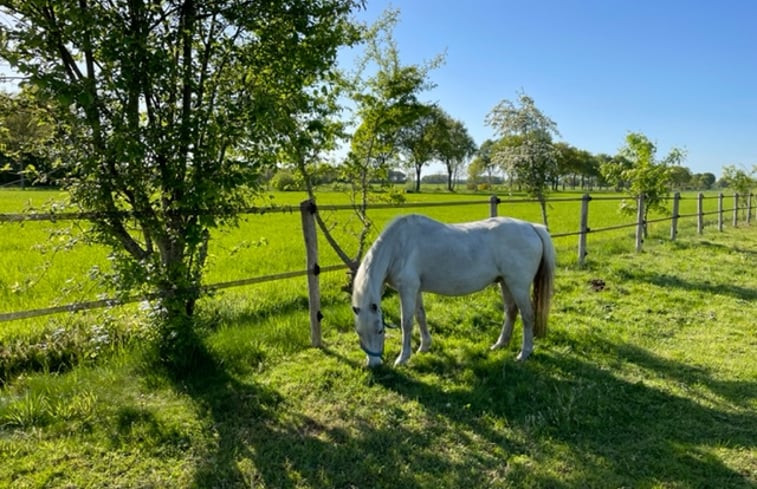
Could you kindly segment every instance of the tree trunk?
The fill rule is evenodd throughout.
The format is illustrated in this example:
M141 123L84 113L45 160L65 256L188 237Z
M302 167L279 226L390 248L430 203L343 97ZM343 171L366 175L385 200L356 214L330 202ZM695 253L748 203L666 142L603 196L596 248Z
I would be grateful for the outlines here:
M548 221L546 205L546 200L544 196L540 195L538 198L540 206L542 217L543 224L548 228Z
M161 246L162 279L158 285L158 350L161 362L175 373L184 373L195 365L201 345L194 328L194 311L196 303L200 296L200 272L194 273L190 270L190 261L186 260L187 249L183 240L169 240ZM204 259L203 251L198 251L196 269L201 270Z

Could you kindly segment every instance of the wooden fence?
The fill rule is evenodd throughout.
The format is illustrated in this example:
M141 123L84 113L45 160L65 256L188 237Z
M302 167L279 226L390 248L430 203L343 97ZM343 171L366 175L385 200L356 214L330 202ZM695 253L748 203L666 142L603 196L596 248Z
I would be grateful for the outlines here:
M747 195L743 206L739 207L739 194L732 195L733 207L729 209L724 208L724 194L706 198L701 192L697 197L697 212L688 214L679 214L681 196L677 192L672 198L672 214L667 217L644 221L644 196L637 199L637 216L634 222L598 228L589 228L590 202L602 200L622 200L618 197L594 196L587 194L580 198L561 198L551 199L547 202L580 202L579 226L575 232L558 233L552 234L552 238L578 237L578 264L583 267L587 253L587 236L593 234L627 228L635 228L636 243L635 248L638 253L642 250L645 226L649 223L671 221L670 239L675 240L678 234L678 223L681 218L697 218L697 234L703 234L706 215L717 215L717 229L722 232L726 213L730 211L732 215L731 221L734 228L739 224L739 210L745 213L744 223L751 224L753 209L753 194ZM211 291L306 276L308 285L310 332L312 346L321 346L321 319L319 278L321 273L347 269L347 265L335 265L324 267L319 266L317 230L314 216L321 211L353 210L352 205L317 205L309 199L301 203L298 209L291 206L283 206L272 208L249 208L244 210L243 214L293 213L299 210L306 252L306 269L205 285L205 291ZM156 297L133 297L125 299L104 299L22 311L0 312L0 322L38 317L66 312L74 312L115 306L154 299ZM369 209L398 209L444 207L466 205L489 205L489 216L497 216L501 204L514 204L533 203L538 201L519 199L503 199L492 195L488 200L480 200L449 202L390 204L371 205ZM96 213L63 213L47 214L36 213L32 214L0 214L0 222L90 220L103 217ZM717 211L705 212L703 203L705 199L717 199Z
M704 218L708 215L717 215L718 229L722 233L724 214L727 210L723 208L723 193L714 198L718 199L718 211L704 212L704 196L701 192L697 196L697 213L679 214L681 195L677 191L672 198L672 214L668 217L646 220L644 195L637 197L637 214L635 222L599 228L588 227L589 217L589 205L592 200L619 200L619 197L596 197L586 194L580 199L581 204L578 231L552 234L552 238L578 236L578 264L583 268L587 254L587 235L596 233L626 228L635 228L635 252L642 252L646 227L649 223L671 221L670 239L675 240L678 235L679 218L697 217L697 233L702 234L704 230ZM321 321L319 275L323 270L318 263L318 252L315 214L321 209L337 210L352 209L352 206L324 206L319 208L314 201L306 200L301 203L300 210L302 218L302 226L306 247L306 259L308 280L311 345L321 346ZM752 217L752 193L746 196L746 205L739 209L739 194L733 193L732 224L735 228L739 223L738 215L740 210L746 210L745 220L746 224L750 224ZM533 200L503 200L494 195L489 198L489 215L493 217L498 215L499 205L503 203L537 202ZM578 199L567 198L565 199L551 199L550 202L570 202ZM461 202L456 205L466 205L470 202ZM343 269L347 266L339 266L334 269ZM418 206L429 206L427 203ZM436 205L450 205L444 203Z

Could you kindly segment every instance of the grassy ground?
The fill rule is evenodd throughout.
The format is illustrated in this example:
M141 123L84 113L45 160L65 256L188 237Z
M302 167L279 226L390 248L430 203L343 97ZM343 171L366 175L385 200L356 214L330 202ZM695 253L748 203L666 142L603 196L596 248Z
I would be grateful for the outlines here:
M581 270L575 264L575 237L557 241L560 265L548 337L538 342L535 354L524 365L514 362L520 337L505 351L489 352L501 325L501 300L493 288L465 298L427 297L426 304L434 341L431 353L413 356L408 367L366 370L354 335L348 299L339 289L344 277L338 272L322 276L325 349L309 349L304 278L226 291L201 303L201 329L206 355L194 376L178 379L150 367L141 346L148 333L135 310L78 316L49 325L4 323L0 337L3 355L22 355L24 338L34 338L34 327L48 331L40 338L49 354L9 377L0 394L0 487L254 487L285 488L636 487L662 488L753 487L757 484L757 313L757 234L754 226L697 235L689 226L676 243L668 240L667 224L652 226L642 254L633 253L632 229L589 237L589 264ZM283 271L304 266L281 242L300 242L297 215L270 214L223 233L213 254L209 282L274 272L271 263L281 264ZM485 216L489 209L474 207L433 208L418 210L451 221ZM553 208L553 233L577 228L577 205L562 216ZM396 331L386 341L390 358L400 350ZM397 299L386 298L385 311L396 323ZM592 225L620 218L595 211ZM71 357L52 362L50 349ZM500 214L528 214L532 210L517 208ZM379 223L389 217L389 211L376 217ZM5 232L2 243L16 235Z

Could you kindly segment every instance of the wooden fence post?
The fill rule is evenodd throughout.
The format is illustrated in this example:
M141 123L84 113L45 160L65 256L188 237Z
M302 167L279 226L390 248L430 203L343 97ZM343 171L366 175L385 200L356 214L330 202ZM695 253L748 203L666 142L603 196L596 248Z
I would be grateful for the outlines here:
M738 212L739 198L739 194L734 192L733 197L733 221L732 223L734 228L738 226Z
M587 239L587 235L589 231L588 224L588 205L591 197L587 192L582 198L580 218L580 222L578 246L578 263L581 268L584 264L587 253L586 247Z
M636 238L636 252L641 252L644 238L645 225L644 216L644 194L639 194L637 201L637 215Z
M318 257L317 234L314 216L317 211L316 203L312 200L306 200L300 203L300 208L302 223L302 228L305 241L306 253L306 260L308 287L311 346L320 347L322 343L321 338L321 324L322 314L320 308L320 299L319 278L320 268L318 264Z
M673 200L673 205L672 214L671 225L670 240L675 241L677 237L677 231L679 215L680 192L675 192Z
M699 192L697 199L697 231L699 235L703 234L704 222L703 217L704 219L703 212L703 197L704 199L703 193Z
M724 196L722 192L718 194L718 219L717 223L718 231L721 232L723 231L723 200Z
M496 195L492 195L489 200L490 204L490 217L494 217L498 216L498 205L501 201Z
M746 207L747 211L746 220L746 224L749 225L751 224L752 204L752 200L753 194L750 192L747 196L747 200Z

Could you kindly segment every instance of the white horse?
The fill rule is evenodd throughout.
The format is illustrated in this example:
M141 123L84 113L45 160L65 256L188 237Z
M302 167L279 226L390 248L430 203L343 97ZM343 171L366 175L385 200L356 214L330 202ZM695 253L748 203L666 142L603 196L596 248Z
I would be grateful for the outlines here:
M430 292L446 295L464 295L478 291L493 283L499 283L505 307L505 321L498 339L490 349L502 348L509 343L517 313L521 313L524 331L521 351L516 359L525 360L533 351L533 337L546 335L546 324L553 287L555 252L550 236L544 226L510 218L496 217L470 223L444 224L420 215L406 215L394 219L380 235L366 254L355 276L352 303L361 348L366 353L368 366L381 365L384 350L385 328L380 304L383 287L387 284L398 291L401 304L402 347L394 365L406 364L411 354L411 337L414 314L418 321L421 333L419 352L427 352L431 344L421 292ZM530 294L533 282L533 302Z

